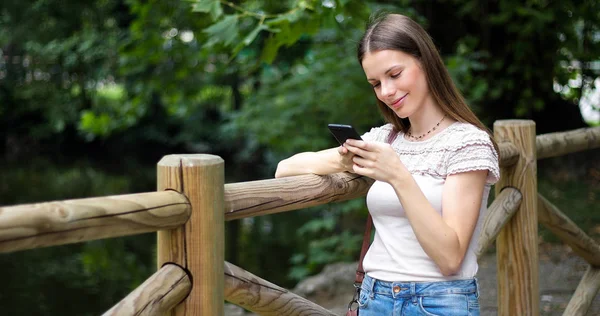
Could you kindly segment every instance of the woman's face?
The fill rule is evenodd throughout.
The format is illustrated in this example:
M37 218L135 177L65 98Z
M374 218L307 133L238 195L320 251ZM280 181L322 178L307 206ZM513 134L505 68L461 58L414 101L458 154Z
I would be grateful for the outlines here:
M381 50L378 51L366 53L362 61L362 65L368 81L372 85L378 99L388 106L391 109L401 118L406 118L410 116L422 107L425 103L431 103L431 99L425 75L418 60L412 56L400 51L394 50Z

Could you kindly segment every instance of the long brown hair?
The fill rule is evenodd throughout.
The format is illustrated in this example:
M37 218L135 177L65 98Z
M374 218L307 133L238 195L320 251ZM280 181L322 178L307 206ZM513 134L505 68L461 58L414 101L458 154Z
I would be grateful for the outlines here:
M401 51L412 56L418 60L424 72L429 90L434 100L441 108L443 112L455 120L472 124L489 134L494 147L498 152L498 147L490 131L477 117L466 103L462 95L453 82L429 34L417 23L408 17L400 14L385 14L372 19L369 23L365 32L358 45L357 51L358 59L361 65L366 53L383 50L394 50ZM394 136L400 131L406 133L410 127L410 121L397 116L395 112L377 98L378 106L385 120L394 126Z

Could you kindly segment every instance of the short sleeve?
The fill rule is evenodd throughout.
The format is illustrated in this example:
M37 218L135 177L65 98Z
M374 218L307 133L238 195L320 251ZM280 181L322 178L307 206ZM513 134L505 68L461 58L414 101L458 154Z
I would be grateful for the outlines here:
M462 137L458 142L459 145L455 147L455 150L449 153L447 168L447 175L465 172L481 170L488 170L487 183L492 184L496 183L500 177L498 155L488 134L482 130L478 130Z
M379 127L370 128L372 129L368 132L364 133L361 137L363 140L367 141L371 141L386 142L386 140L389 134L392 130L393 129L391 124L387 124Z

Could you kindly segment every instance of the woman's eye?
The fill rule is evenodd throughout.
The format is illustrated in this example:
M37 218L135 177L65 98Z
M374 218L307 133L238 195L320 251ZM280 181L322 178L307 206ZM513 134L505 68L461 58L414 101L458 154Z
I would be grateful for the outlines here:
M391 77L395 79L396 78L398 78L401 74L403 72L397 72L399 73L392 74Z
M378 84L373 84L372 86L374 89L379 87L380 85L380 83L376 83Z

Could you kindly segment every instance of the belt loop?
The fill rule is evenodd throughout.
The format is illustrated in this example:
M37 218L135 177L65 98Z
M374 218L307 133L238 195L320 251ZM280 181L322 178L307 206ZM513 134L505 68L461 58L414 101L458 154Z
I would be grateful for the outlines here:
M415 282L411 282L410 285L410 292L412 300L412 303L415 304L417 303L416 290L416 284Z
M378 281L375 278L369 277L371 281L370 288L370 298L373 299L374 299L374 295L375 291L374 293L375 283Z
M477 277L474 277L475 284L476 288L476 296L478 299L480 295L479 290L479 285Z

